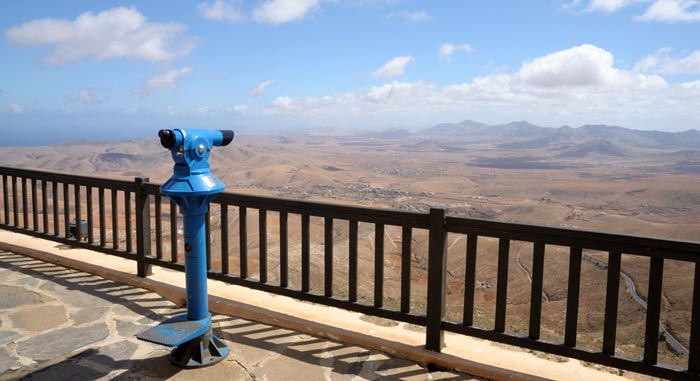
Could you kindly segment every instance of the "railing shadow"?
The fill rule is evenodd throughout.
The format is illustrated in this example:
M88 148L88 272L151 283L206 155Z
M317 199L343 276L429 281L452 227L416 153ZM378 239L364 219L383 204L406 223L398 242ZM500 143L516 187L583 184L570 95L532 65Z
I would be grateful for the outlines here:
M454 373L438 372L431 372L411 361L393 358L380 352L344 343L340 343L285 329L251 322L233 317L219 316L214 321L215 332L234 346L241 347L238 351L245 352L250 349L263 349L302 363L323 368L327 374L346 376L350 379L387 380L406 380L421 379L448 380L453 381L478 379L473 377ZM257 370L250 370L253 374Z
M100 379L129 380L144 378L154 380L181 379L219 379L225 374L240 375L241 379L316 379L327 379L328 375L335 379L399 380L431 379L456 381L476 379L468 376L438 371L433 373L411 361L393 358L381 352L319 338L298 332L227 316L220 315L214 318L214 332L229 343L231 352L225 362L212 367L193 370L185 370L170 364L168 357L169 349L138 341L132 335L146 326L136 326L127 334L119 332L120 337L61 360L50 361L16 372L14 380L96 380ZM8 252L0 251L0 267L29 276L50 281L68 290L79 291L127 308L135 313L156 321L181 313L182 309L159 297L149 297L152 293L141 289ZM293 372L284 377L285 372Z
M20 255L0 250L0 267L34 277L49 280L69 290L80 291L102 299L113 304L119 304L138 314L156 319L163 318L153 311L159 309L172 309L173 305L163 298L139 299L133 297L147 294L151 292L93 275L73 270ZM162 304L145 307L138 302L159 302Z

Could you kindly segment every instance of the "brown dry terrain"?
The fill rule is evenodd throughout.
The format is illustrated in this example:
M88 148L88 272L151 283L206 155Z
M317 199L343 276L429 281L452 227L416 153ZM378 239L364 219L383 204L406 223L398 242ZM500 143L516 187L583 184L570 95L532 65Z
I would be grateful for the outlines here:
M426 212L430 205L447 205L452 215L695 241L700 239L700 138L692 131L682 134L652 134L605 126L547 129L520 122L499 126L487 126L468 121L412 133L401 130L374 132L338 131L241 136L228 147L213 151L212 171L228 185L226 191ZM45 147L0 148L0 165L122 178L146 175L154 182L162 182L171 174L171 158L155 139L110 143L83 142ZM665 260L661 323L687 348L689 335L693 267L687 263ZM568 249L551 246L546 251L542 337L559 341L563 335L567 288ZM533 244L512 241L510 254L507 325L510 332L527 332ZM579 342L597 350L601 348L606 271L585 260L582 266ZM481 238L478 249L475 323L492 329L495 303L498 242ZM617 351L622 355L640 359L644 335L644 311L625 291L620 293ZM461 321L466 237L450 234L448 241L448 317ZM385 233L385 305L398 309L401 262L401 229L388 226ZM412 239L412 299L414 312L424 311L427 233L415 230ZM373 284L374 226L360 223L360 299L371 303ZM334 292L340 297L347 296L348 223L338 220L334 226ZM312 290L323 290L323 220L312 218L312 272ZM274 285L278 280L279 225L277 213L268 213L268 278ZM646 258L623 255L622 271L631 276L642 299L646 297L649 264ZM299 288L300 246L299 222L290 215L290 286ZM258 278L257 247L257 213L248 211L250 276ZM229 221L231 273L238 270L238 213L231 207ZM216 205L212 211L213 253L219 253L220 213ZM681 364L683 359L661 344L661 360ZM168 214L163 216L165 239L169 240ZM607 253L585 252L605 263ZM219 255L214 255L213 268L220 267Z

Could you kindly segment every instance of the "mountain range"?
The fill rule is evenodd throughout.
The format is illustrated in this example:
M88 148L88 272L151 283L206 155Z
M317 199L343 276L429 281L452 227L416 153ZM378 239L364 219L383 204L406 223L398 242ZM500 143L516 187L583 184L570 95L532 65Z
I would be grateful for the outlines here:
M608 125L584 125L577 128L566 126L555 128L538 126L525 121L517 121L505 124L491 125L468 120L458 123L445 123L411 134L411 136L440 141L480 143L500 143L500 148L515 149L547 148L578 145L585 143L596 142L603 145L621 145L642 148L678 149L683 148L700 148L700 131L694 129L682 132L644 131ZM400 135L405 139L406 135L405 129Z

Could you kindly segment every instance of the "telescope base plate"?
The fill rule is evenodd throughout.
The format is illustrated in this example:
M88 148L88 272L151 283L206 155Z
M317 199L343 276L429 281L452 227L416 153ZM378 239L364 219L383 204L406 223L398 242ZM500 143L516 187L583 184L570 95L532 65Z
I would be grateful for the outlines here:
M211 317L199 320L188 320L185 314L176 316L165 321L156 326L152 327L138 335L137 338L143 340L167 346L177 346L202 336L211 331Z

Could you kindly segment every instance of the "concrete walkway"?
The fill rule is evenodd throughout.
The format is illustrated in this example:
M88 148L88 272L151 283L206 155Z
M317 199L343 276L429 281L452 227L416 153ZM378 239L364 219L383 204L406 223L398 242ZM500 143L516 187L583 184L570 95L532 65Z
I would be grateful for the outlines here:
M449 372L432 372L410 361L390 357L381 352L319 338L289 330L223 315L214 316L214 332L229 344L232 352L222 364L196 370L185 370L172 366L168 359L168 348L137 340L134 336L143 330L185 310L155 293L85 273L65 268L6 251L0 251L0 380L260 380L472 380L476 378Z

